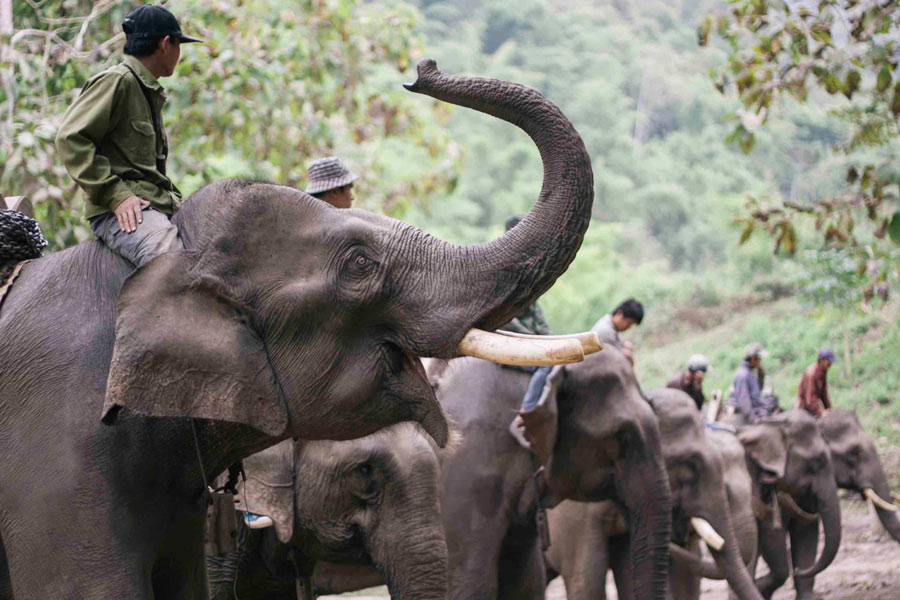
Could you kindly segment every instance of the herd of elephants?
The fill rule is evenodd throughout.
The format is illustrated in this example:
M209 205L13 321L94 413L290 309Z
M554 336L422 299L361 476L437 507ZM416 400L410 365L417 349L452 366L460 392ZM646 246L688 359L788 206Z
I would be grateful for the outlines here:
M521 312L552 285L574 259L590 219L594 185L590 158L577 132L556 106L532 89L505 81L448 75L425 59L410 90L483 112L519 126L534 140L543 161L543 185L535 205L520 224L497 240L471 247L445 243L397 220L355 209L337 210L291 187L233 180L209 184L193 195L175 217L186 249L161 256L138 270L94 240L26 263L1 305L0 334L0 599L296 599L386 584L392 597L408 599L543 599L548 580L561 575L570 599L605 599L607 572L612 569L620 599L698 598L701 578L725 579L740 600L768 598L793 575L797 598L812 599L815 577L834 560L842 538L838 488L856 490L874 502L884 527L900 543L900 524L876 449L851 412L837 410L819 420L794 410L741 427L705 423L693 400L679 390L642 391L630 361L612 346L566 366L557 396L547 409L555 437L551 454L542 465L509 434L508 427L529 383L529 373L462 353L459 344L475 329L492 332ZM239 521L237 551L213 556L204 553L210 483L238 460L243 460L242 509L272 517L273 527L254 529Z

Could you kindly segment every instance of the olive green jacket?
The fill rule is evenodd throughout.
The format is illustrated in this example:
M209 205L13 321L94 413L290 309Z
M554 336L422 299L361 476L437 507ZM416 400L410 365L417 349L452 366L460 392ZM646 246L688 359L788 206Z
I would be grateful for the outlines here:
M539 305L535 302L524 310L521 314L500 328L502 330L518 333L542 335L549 335L551 332L550 328Z
M156 162L157 153L168 156L168 144L163 125L161 112L166 99L163 88L149 70L137 58L126 56L124 62L91 77L66 112L56 137L57 151L68 172L81 188L85 203L85 218L90 218L113 210L129 196L136 195L164 213L173 214L181 203L181 193L168 177L158 170ZM125 65L131 67L147 88L162 130L162 140L157 140L148 103L136 79Z

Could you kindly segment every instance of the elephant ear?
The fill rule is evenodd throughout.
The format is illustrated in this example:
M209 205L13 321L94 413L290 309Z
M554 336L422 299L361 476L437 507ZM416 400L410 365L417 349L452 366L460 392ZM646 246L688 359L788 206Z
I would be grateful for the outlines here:
M776 478L780 479L784 476L788 455L785 434L779 425L751 425L743 428L738 432L738 437L744 447L747 454L762 468L775 474Z
M288 417L262 339L248 323L247 311L230 297L223 282L213 276L197 273L187 252L173 252L157 258L127 278L119 297L115 344L111 361L102 421L107 424L114 423L121 406L152 416L169 417L189 417L245 423L269 435L278 436L288 427Z
M289 543L294 532L294 492L295 458L294 441L287 439L265 450L242 460L246 477L240 492L243 509L253 513L266 515L272 518L278 539L283 543Z

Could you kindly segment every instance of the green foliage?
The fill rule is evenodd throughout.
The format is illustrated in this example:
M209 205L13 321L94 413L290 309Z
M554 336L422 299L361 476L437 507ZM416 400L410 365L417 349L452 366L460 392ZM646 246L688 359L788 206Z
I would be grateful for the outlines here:
M823 0L813 3L800 3L787 0L729 0L728 8L705 17L698 30L699 43L706 45L713 30L726 45L729 60L713 72L720 93L735 88L742 104L744 118L725 139L737 143L746 154L754 148L747 122L760 126L779 110L777 100L782 97L828 106L850 126L846 136L834 143L837 150L847 155L845 186L826 194L812 196L808 202L785 201L783 212L756 212L745 218L748 232L755 221L781 241L793 218L813 221L820 236L829 246L847 248L862 257L871 252L886 255L879 240L884 239L899 199L894 187L900 180L892 166L897 149L894 140L900 131L900 82L896 81L897 53L895 32L900 15L900 4L893 2L847 2L843 0ZM770 218L777 216L781 228L772 226ZM873 235L877 240L867 243L859 238ZM854 231L853 223L866 225ZM900 246L900 237L889 237Z
M174 180L187 195L211 180L227 177L247 177L301 186L308 161L329 154L339 155L360 175L357 196L360 206L401 216L412 206L451 186L456 171L455 152L442 125L450 115L448 107L404 91L400 84L422 50L412 30L419 13L404 1L381 5L355 0L247 0L232 3L213 0L184 0L167 3L188 32L204 39L205 44L186 45L174 77L163 81L169 98L164 114L173 150L169 165ZM122 36L119 25L131 2L72 0L62 3L37 3L15 0L13 9L15 32L8 44L2 39L4 87L0 91L0 188L8 195L27 194L36 202L42 223L56 250L88 236L79 208L72 200L75 187L56 158L52 138L68 103L90 75L121 60Z
M865 271L849 252L838 250L806 250L801 259L804 269L798 281L802 299L812 307L821 307L826 305L847 311L859 300L861 281Z

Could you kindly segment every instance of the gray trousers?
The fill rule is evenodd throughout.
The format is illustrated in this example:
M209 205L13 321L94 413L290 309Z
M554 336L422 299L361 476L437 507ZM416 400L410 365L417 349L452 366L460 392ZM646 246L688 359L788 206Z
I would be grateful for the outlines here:
M120 230L116 216L111 212L100 215L90 219L90 227L95 236L102 241L112 250L139 268L154 258L166 252L184 248L177 227L171 223L167 215L153 208L145 207L142 211L143 221L133 233L125 233Z

